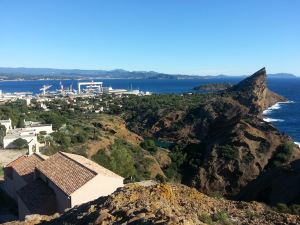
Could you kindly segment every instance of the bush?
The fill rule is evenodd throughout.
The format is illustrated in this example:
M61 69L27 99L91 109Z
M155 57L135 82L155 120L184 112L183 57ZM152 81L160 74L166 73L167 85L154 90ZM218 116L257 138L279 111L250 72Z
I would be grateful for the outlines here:
M56 113L52 112L45 112L41 114L40 117L44 122L48 124L52 124L53 128L53 129L57 130L58 129L64 124L66 123L66 122L65 118L61 116Z
M248 152L244 157L243 160L246 164L250 164L254 159L255 157L250 153L252 152Z
M182 147L177 145L171 150L170 157L172 162L171 163L168 168L164 171L167 177L171 180L180 182L181 180L181 171L182 167L186 160L187 156Z
M6 134L6 127L2 125L0 125L0 147L3 147L3 139Z
M131 155L126 147L118 144L115 144L111 146L111 150L110 155L107 155L103 150L99 150L96 155L93 156L92 159L99 164L103 166L124 177L124 178L133 177L136 175L136 170L134 165L135 163Z
M157 174L155 178L157 182L158 181L160 183L165 183L166 182L165 177L160 174Z
M282 213L289 213L289 211L290 211L288 206L286 204L282 203L277 203L276 208L276 210Z
M54 141L63 147L67 147L66 148L70 146L71 142L71 138L67 135L62 132L54 132L50 135L52 135Z
M292 204L290 207L291 213L293 214L300 215L300 205L298 204Z
M19 138L15 140L11 143L19 149L26 148L28 148L28 144L27 141L21 138Z
M99 150L96 155L93 156L92 159L99 164L126 178L125 182L133 182L142 180L149 179L151 175L150 170L152 165L154 161L151 157L144 154L143 150L139 147L134 146L123 140L116 140L115 143L110 146L110 152L108 153L103 150Z
M158 149L156 145L154 140L150 139L149 139L145 140L145 141L141 143L141 147L148 151L152 153L155 153L157 150Z
M225 212L218 212L213 215L213 220L219 223L226 225L231 225L232 223L229 218L228 214Z
M285 143L279 146L277 151L275 153L271 162L271 166L278 167L276 166L281 166L282 164L287 163L290 159L293 153L294 147L294 143L290 141L286 141Z
M226 160L234 160L238 158L238 150L234 147L230 145L222 145L224 146L219 146L220 152L221 152L221 156Z

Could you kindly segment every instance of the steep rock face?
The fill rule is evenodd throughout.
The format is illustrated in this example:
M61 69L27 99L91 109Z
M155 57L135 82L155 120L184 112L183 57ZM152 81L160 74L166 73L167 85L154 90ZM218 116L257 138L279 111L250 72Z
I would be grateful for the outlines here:
M289 164L281 167L277 167L270 169L264 173L261 174L258 178L254 180L239 193L238 199L249 200L255 199L259 201L265 202L271 205L275 205L278 203L284 203L288 205L295 204L300 204L300 160L295 160Z
M272 166L273 162L277 160L279 152L284 144L292 141L289 137L282 134L269 123L263 121L261 117L263 110L278 102L286 101L286 99L268 90L266 83L266 70L264 68L227 90L220 93L201 95L172 96L173 100L185 105L180 107L174 106L167 108L164 97L157 96L153 103L153 97L138 99L143 104L149 99L151 104L147 105L149 114L145 114L145 110L138 112L138 117L132 117L126 121L128 126L143 136L154 137L183 146L187 157L185 164L181 167L182 182L206 193L213 193L217 192L229 197L235 198L241 190ZM300 149L294 145L292 151L281 164L286 165L295 160L300 158ZM163 103L151 109L152 104L161 102ZM130 115L132 111L126 113Z
M250 76L239 83L228 90L228 93L234 95L237 100L242 104L249 107L249 113L256 115L262 114L262 111L278 102L288 101L287 99L281 96L276 94L268 89L266 83L266 78L267 76L265 67Z
M38 216L30 218L26 221L21 223L9 223L6 225L12 225L16 224L25 225L44 224L42 225L67 224L125 224L183 224L262 224L266 225L277 224L300 224L300 217L292 215L276 213L264 205L256 202L248 203L231 201L209 197L195 190L182 185L166 184L149 185L143 186L136 184L132 184L120 189L108 197L100 198L94 201L74 208L60 215L56 215L52 217L44 217Z
M246 119L242 119L235 123L222 128L215 133L201 145L197 149L197 154L190 152L188 161L191 162L197 157L202 160L197 164L188 163L183 173L188 175L184 177L183 182L190 186L193 186L202 191L209 194L214 194L216 193L235 198L245 186L256 178L267 169L276 158L276 154L280 149L283 143L292 141L289 137L281 135L274 127L258 118L252 117ZM282 164L286 165L300 157L300 152L297 146L295 145L292 153L287 160ZM199 157L199 151L203 153Z

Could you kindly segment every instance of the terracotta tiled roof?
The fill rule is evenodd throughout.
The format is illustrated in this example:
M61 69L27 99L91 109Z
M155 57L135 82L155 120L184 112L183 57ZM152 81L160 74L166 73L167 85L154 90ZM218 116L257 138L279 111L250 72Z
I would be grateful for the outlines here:
M45 158L37 154L33 154L29 156L22 156L13 161L5 166L5 168L10 168L14 169L16 173L17 173L25 179L25 180L30 181L32 180L35 168L37 165L45 160Z
M34 181L25 186L18 191L17 190L18 195L22 201L23 201L27 208L30 212L32 214L51 215L57 211L56 204L56 198L55 194L52 189L48 187L46 183L45 183L40 179L38 179Z
M77 162L66 155L60 152L58 152L50 157L46 160L38 165L36 168L64 192L68 195L70 195L81 187L98 174L94 171L90 169Z
M92 161L80 155L63 152L60 152L63 154L77 162L91 170L99 174L109 177L119 178L124 179L124 178L107 169Z

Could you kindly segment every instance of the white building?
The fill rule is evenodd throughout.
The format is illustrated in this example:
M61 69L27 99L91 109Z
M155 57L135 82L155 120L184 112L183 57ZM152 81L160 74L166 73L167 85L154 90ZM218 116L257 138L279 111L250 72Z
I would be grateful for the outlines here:
M25 127L24 128L20 128L12 129L11 121L10 119L8 120L4 120L0 121L0 123L4 125L6 128L6 134L4 138L3 139L3 147L6 148L16 148L16 147L13 142L18 139L21 138L27 141L29 149L29 153L33 151L34 148L37 153L39 151L39 147L40 145L37 139L37 135L41 133L41 132L45 132L45 134L50 134L53 132L52 125L50 124L42 124L39 122L26 121L24 120Z
M0 124L4 126L5 126L5 127L7 131L13 129L12 124L12 123L11 119L7 119L9 120L0 120Z

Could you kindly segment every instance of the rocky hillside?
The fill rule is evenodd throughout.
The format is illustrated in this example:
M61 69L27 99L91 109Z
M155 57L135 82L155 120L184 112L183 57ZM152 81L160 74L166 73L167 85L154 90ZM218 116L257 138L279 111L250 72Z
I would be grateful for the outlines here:
M209 194L217 193L230 198L236 198L244 188L267 171L284 166L300 158L300 151L298 146L294 145L291 138L281 133L269 123L262 120L262 111L277 102L287 101L287 99L274 93L267 88L266 81L266 70L263 68L236 85L220 93L183 95L161 95L142 98L130 103L140 106L127 108L126 115L127 126L132 130L143 136L156 138L181 147L182 153L186 156L184 162L180 166L179 172L181 176L181 182Z
M5 225L28 225L41 224L46 225L69 224L107 224L105 225L114 224L137 224L187 224L228 224L262 224L266 225L270 224L286 224L295 225L300 223L300 217L287 214L276 213L266 206L262 204L254 202L249 203L232 201L210 197L186 186L182 185L165 184L149 185L145 184L142 186L138 184L132 184L124 187L107 197L100 198L92 202L74 208L61 215L55 215L51 217L33 216L29 217L25 222L16 222L8 223Z

